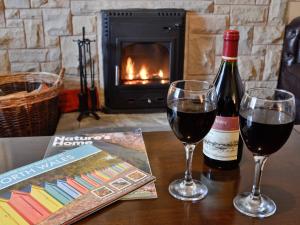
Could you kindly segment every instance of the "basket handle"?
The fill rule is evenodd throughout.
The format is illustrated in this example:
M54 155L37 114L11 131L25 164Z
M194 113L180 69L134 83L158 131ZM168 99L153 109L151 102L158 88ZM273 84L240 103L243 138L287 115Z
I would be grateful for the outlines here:
M58 79L56 80L53 86L58 86L56 85L61 84L64 78L65 70L65 68L61 68L61 70L60 70Z

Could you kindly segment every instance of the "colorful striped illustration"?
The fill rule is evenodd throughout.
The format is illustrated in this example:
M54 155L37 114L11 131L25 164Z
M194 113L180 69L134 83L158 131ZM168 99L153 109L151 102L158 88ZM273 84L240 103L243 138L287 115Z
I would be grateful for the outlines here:
M124 171L123 167L121 165L115 164L117 165L113 165L111 168L115 171L116 171L116 174L121 173Z
M109 176L102 172L98 170L96 170L91 174L95 175L104 182L106 182L110 180L111 178Z
M65 192L59 188L54 184L46 182L45 181L42 185L47 193L48 193L57 200L64 205L65 205L71 202L75 198L73 198Z
M116 169L112 168L114 167L110 168L111 167L107 168L106 168L101 171L103 171L107 174L111 176L112 177L113 177L119 174L118 170L117 172Z
M21 190L28 193L34 198L34 199L38 201L46 208L51 212L55 212L64 206L58 201L50 195L41 187L33 185L30 185Z
M66 179L67 183L78 191L82 194L87 193L89 190L85 187L74 180L74 179L67 177Z
M91 173L85 175L87 176L94 181L99 184L102 185L103 183L100 179Z
M129 168L132 166L126 162L122 162L117 164L120 165L124 170Z
M100 187L101 185L93 180L94 179L90 179L87 175L82 174L84 175L81 175L81 178L90 184L94 187Z
M80 177L79 176L75 176L74 178L76 182L77 182L85 187L90 190L92 190L96 188L90 184Z
M58 187L68 194L72 197L75 198L79 198L77 197L81 196L81 193L73 187L72 186L68 184L66 180L57 180L55 183L57 187Z
M67 204L71 203L75 199L90 191L100 187L117 176L128 168L128 165L119 163L100 170L95 170L92 172L72 177L68 177L49 182L43 182L40 186L34 185L29 185L25 187L20 191L13 191L4 193L0 197L0 224L11 225L35 225L37 224L62 208Z
M7 203L20 215L30 224L34 225L40 222L44 219L51 215L51 212L41 204L37 201L28 193L17 191L10 191L12 192L5 193L2 197L3 197L7 199Z
M1 199L0 200L0 218L1 224L10 225L28 225L30 224L14 210L7 202L9 200Z

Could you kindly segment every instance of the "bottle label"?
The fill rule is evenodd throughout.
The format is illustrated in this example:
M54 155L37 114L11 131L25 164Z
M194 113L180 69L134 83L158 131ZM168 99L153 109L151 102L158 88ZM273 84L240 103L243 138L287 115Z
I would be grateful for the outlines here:
M227 161L236 160L238 151L239 131L239 121L238 117L227 117L217 116L213 125L210 131L204 139L203 144L203 153L208 157L217 160L223 161Z

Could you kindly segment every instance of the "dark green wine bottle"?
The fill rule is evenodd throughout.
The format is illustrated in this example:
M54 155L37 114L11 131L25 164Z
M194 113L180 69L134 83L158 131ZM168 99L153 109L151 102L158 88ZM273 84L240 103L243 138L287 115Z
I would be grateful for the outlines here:
M222 61L218 72L214 82L217 94L217 115L212 128L203 141L203 146L204 160L205 164L213 168L226 169L234 169L238 166L242 156L243 143L239 133L239 121L238 116L240 103L244 90L240 76L238 71L237 60L239 32L235 30L226 30L224 33L224 39Z

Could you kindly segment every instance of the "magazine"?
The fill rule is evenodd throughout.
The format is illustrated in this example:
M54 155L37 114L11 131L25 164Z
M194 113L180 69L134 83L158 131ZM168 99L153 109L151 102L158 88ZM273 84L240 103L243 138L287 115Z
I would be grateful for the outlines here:
M152 174L142 134L141 129L136 129L135 132L130 131L128 132L95 133L81 134L73 134L57 135L52 137L49 143L44 158L67 150L76 147L87 144L91 144L106 151L119 157L123 160L133 165L143 171L147 173ZM154 183L150 183L133 192L123 197L122 196L122 200L145 199L152 199L157 198L157 194L156 189Z
M108 205L129 193L154 180L154 177L137 168L115 156L101 149L91 145L84 145L64 152L7 172L0 175L0 218L1 224L20 224L45 225L68 224L72 223Z

